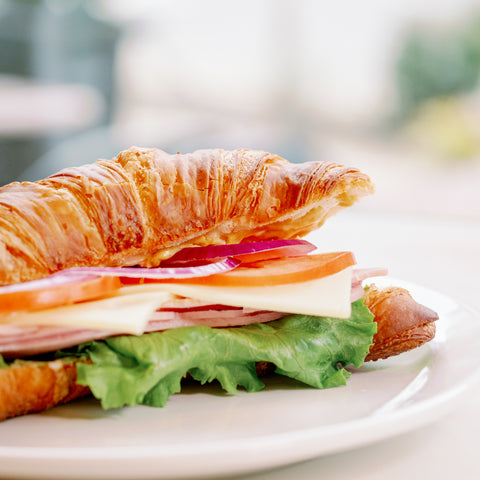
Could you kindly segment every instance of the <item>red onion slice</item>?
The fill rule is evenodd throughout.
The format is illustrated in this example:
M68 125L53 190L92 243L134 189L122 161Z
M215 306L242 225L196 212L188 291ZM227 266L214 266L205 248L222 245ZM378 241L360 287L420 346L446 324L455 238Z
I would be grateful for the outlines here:
M156 268L126 267L75 267L62 271L61 274L69 276L74 276L87 273L92 275L101 276L111 276L129 278L139 278L160 280L190 278L208 276L227 272L237 267L241 262L231 258L226 258L216 262L202 265L185 267L166 268L162 267Z
M162 266L171 266L185 264L202 261L213 261L228 257L232 257L238 260L247 261L256 261L253 255L262 253L262 259L269 259L283 257L291 257L305 255L316 249L316 246L306 240L298 239L285 239L281 240L274 240L221 245L213 245L194 247L188 247L181 250L168 259L162 262Z
M96 277L96 275L91 274L91 272L84 270L81 275L77 275L75 278L70 276L62 275L62 272L43 278L16 284L8 285L0 287L0 295L17 292L22 292L45 289L46 287L53 288L62 286L66 284L73 284L82 281L89 281Z

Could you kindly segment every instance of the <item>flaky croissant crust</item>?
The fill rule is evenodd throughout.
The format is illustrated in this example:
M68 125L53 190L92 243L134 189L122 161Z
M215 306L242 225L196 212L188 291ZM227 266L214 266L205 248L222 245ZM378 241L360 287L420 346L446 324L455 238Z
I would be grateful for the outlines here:
M329 162L313 162L294 164L267 152L242 149L233 151L213 150L200 150L190 154L170 155L160 150L132 147L110 160L100 160L93 164L67 169L38 182L12 183L0 189L0 286L39 278L71 266L124 266L128 265L157 266L159 262L184 246L229 243L266 239L300 237L317 228L330 216L374 190L370 179L358 170Z
M394 286L383 288L379 288L373 284L369 286L363 301L372 313L378 328L373 340L373 344L365 361L373 361L390 357L418 347L428 342L434 338L436 330L435 323L439 318L437 313L429 308L415 301L411 295L406 289Z

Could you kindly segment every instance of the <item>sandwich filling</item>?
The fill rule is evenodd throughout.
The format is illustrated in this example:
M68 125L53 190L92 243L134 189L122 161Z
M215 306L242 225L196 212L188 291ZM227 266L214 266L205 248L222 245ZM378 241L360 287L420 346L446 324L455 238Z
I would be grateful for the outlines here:
M206 276L185 278L162 278L158 269L151 269L153 278L142 278L137 270L129 277L123 277L129 269L116 269L121 286L95 299L87 299L28 311L14 310L10 290L0 290L0 308L7 309L0 315L0 353L5 358L0 365L4 368L14 368L19 358L40 359L65 358L77 361L77 383L89 387L105 408L139 404L164 406L170 395L180 391L182 381L187 375L203 384L217 379L226 392L231 393L242 387L251 393L264 387L256 372L258 361L273 364L276 372L317 388L344 385L350 374L344 367L351 364L360 367L368 353L377 327L373 317L363 302L362 280L371 276L386 273L383 269L353 270L354 258L348 251L331 254L286 256L285 245L278 244L279 257L256 251L238 258L231 270ZM86 275L82 272L65 272L65 275ZM181 266L195 271L195 258L188 267ZM216 257L200 261L216 263ZM98 278L99 272L92 269L93 278ZM41 288L36 294L46 294Z

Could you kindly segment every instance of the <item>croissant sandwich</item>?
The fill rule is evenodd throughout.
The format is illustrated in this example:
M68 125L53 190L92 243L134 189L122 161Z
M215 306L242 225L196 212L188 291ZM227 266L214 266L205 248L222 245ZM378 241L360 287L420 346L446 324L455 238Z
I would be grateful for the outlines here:
M373 284L364 287L365 279L387 273L382 269L357 269L353 252L320 252L302 237L321 226L328 217L374 191L370 178L358 170L327 162L291 163L273 154L249 150L202 150L184 155L134 147L120 153L117 157L76 168L69 168L38 182L12 183L0 188L0 419L37 412L91 393L107 408L139 404L164 406L187 378L204 383L217 380L227 392L260 390L264 385L259 378L269 372L285 375L318 389L343 385L351 373L344 367L389 357L419 346L434 338L436 313L415 301L407 291L398 287L378 288Z

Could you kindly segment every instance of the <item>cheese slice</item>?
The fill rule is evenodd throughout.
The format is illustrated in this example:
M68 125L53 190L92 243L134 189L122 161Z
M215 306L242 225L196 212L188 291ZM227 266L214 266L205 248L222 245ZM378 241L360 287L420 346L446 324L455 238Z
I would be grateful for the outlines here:
M255 286L250 287L216 286L167 283L138 285L124 288L125 291L137 292L142 291L146 292L163 291L182 296L209 302L213 304L219 304L288 313L294 313L317 316L329 316L339 318L348 318L351 313L351 304L350 299L352 275L352 268L350 267L340 272L326 277L309 281L289 284L259 287Z
M201 300L209 303L288 313L293 313L317 316L329 316L339 318L348 318L351 313L350 293L351 289L352 271L351 267L333 275L305 282L263 287L229 287L170 283L148 284L125 287L107 298L33 312L19 313L0 317L0 323L9 323L17 325L40 325L59 326L78 329L91 329L139 335L143 333L152 313L175 295Z
M126 292L122 289L117 293L102 299L31 312L22 312L0 317L0 323L11 323L17 325L41 325L65 327L79 329L90 329L138 335L143 333L151 315L173 296L167 292L159 290L149 291Z

